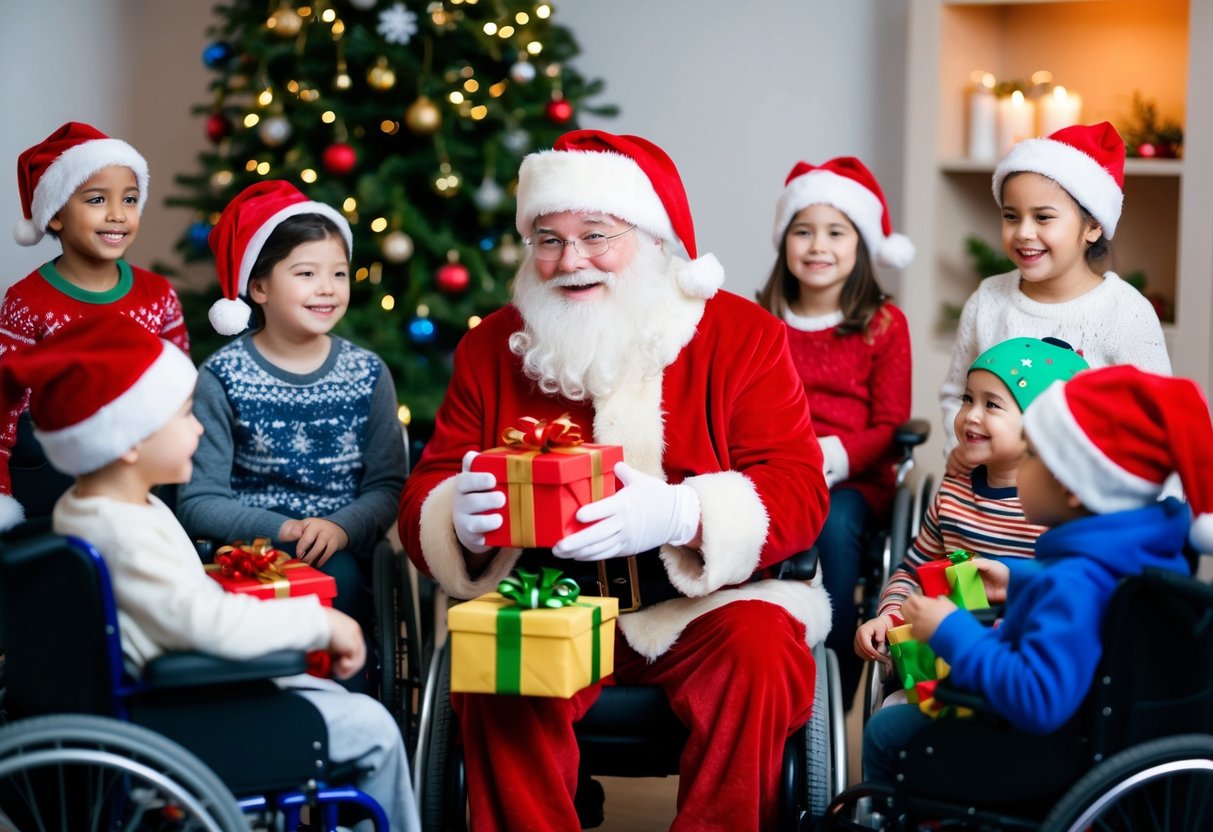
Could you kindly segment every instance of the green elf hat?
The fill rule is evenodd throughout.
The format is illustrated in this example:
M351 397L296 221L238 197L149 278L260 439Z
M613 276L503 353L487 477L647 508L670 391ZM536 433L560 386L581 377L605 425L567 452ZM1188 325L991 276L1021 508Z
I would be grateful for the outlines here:
M1004 382L1016 400L1022 411L1054 381L1066 381L1089 366L1085 359L1063 340L1049 337L1044 339L1028 338L1015 338L1006 340L983 352L970 366L969 371L982 370L988 371Z

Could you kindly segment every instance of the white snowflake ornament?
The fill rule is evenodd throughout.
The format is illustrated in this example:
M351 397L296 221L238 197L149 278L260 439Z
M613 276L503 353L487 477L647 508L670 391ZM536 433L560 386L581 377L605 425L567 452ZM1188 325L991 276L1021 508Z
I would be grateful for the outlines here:
M397 2L380 13L377 30L387 42L400 45L406 45L418 31L416 14L406 8L404 4Z

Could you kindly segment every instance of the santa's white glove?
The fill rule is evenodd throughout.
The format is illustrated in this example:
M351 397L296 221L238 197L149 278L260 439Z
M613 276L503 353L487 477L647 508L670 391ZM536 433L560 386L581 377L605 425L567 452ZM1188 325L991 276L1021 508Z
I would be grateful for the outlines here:
M555 556L582 561L595 561L641 553L665 544L682 545L697 537L700 520L700 505L697 493L687 484L671 485L658 478L642 473L621 462L615 466L614 472L623 487L613 495L582 507L576 514L576 520L592 525L559 541L552 551Z
M837 484L849 478L849 457L839 438L835 436L823 436L817 438L823 455L823 471L828 489Z
M452 505L452 517L456 536L465 549L478 555L494 548L485 544L485 533L499 528L505 522L501 514L484 514L484 512L504 507L506 500L504 493L493 491L497 480L491 472L471 472L470 467L478 452L468 451L462 459L462 472L456 475L454 485L455 493Z

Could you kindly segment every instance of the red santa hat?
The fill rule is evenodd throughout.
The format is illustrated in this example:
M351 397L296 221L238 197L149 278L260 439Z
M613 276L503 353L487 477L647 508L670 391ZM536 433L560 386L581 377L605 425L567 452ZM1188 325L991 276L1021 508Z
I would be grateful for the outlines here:
M723 284L725 273L713 254L698 256L691 212L683 184L674 163L662 149L641 137L613 134L596 130L575 130L562 135L551 150L529 154L521 164L516 195L516 228L521 237L531 237L536 217L567 211L602 212L633 224L658 239L683 246L691 262L678 269L677 280L682 290L693 297L710 298Z
M1125 148L1122 138L1109 122L1093 125L1074 125L1057 131L1046 138L1027 139L1016 144L997 165L993 178L993 196L1001 209L1003 202L1003 183L1010 174L1020 172L1033 172L1054 180L1100 223L1105 238L1112 240L1122 211L1124 178Z
M1055 382L1030 405L1024 414L1024 429L1047 468L1095 514L1139 508L1157 500L1170 473L1177 471L1194 515L1189 540L1200 552L1213 553L1213 431L1208 404L1198 386L1188 379L1156 375L1125 365L1081 372L1067 382Z
M852 157L837 157L817 166L801 161L796 164L786 178L784 190L777 204L773 240L777 252L782 248L786 232L794 217L803 209L815 204L830 205L845 214L855 226L872 256L882 264L899 268L908 266L916 250L908 238L893 231L886 199L876 178L859 159Z
M326 204L310 200L289 182L278 180L264 180L248 187L230 201L209 235L208 241L215 258L217 275L224 296L212 305L208 317L216 331L224 335L237 335L247 327L251 309L241 296L246 293L250 274L265 244L278 225L288 218L304 214L319 214L331 220L341 232L348 249L352 255L353 241L349 223L340 212Z
M43 238L49 222L81 185L99 171L110 166L128 167L134 172L139 190L138 210L141 214L148 192L148 166L145 158L126 142L108 137L93 127L82 123L70 122L60 127L44 140L20 154L17 166L18 187L22 204L23 217L14 228L14 239L22 246L32 246Z
M193 363L180 349L154 335L127 315L111 310L103 310L69 323L42 340L5 357L0 364L0 398L6 403L19 401L28 388L30 414L37 437L49 461L57 469L72 476L90 473L104 467L167 424L193 394L197 373ZM19 507L15 502L0 510L0 529L11 527L22 519Z

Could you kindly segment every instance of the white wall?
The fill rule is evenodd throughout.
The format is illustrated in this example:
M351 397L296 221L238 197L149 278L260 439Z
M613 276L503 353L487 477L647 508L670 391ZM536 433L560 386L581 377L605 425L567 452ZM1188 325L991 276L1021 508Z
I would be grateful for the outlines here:
M819 162L836 155L858 155L872 167L888 193L896 223L901 215L901 136L907 0L765 0L761 3L688 0L595 2L556 0L556 19L573 30L584 51L576 66L587 76L605 79L604 100L620 105L621 117L605 120L586 117L583 125L643 135L666 148L679 167L690 197L700 251L713 251L725 266L730 290L752 297L774 260L769 240L774 206L786 174L797 159ZM0 192L0 241L21 216L14 172L17 155L67 120L83 120L130 142L149 159L152 200L130 258L136 263L179 262L171 246L192 218L188 211L163 207L175 173L197 171L196 155L205 145L202 120L189 110L206 99L209 76L201 61L212 6L204 0L22 0L8 4L0 38L0 77L5 78L5 116L0 122L0 160L10 171ZM0 288L16 280L59 251L53 240L29 249L0 243Z

